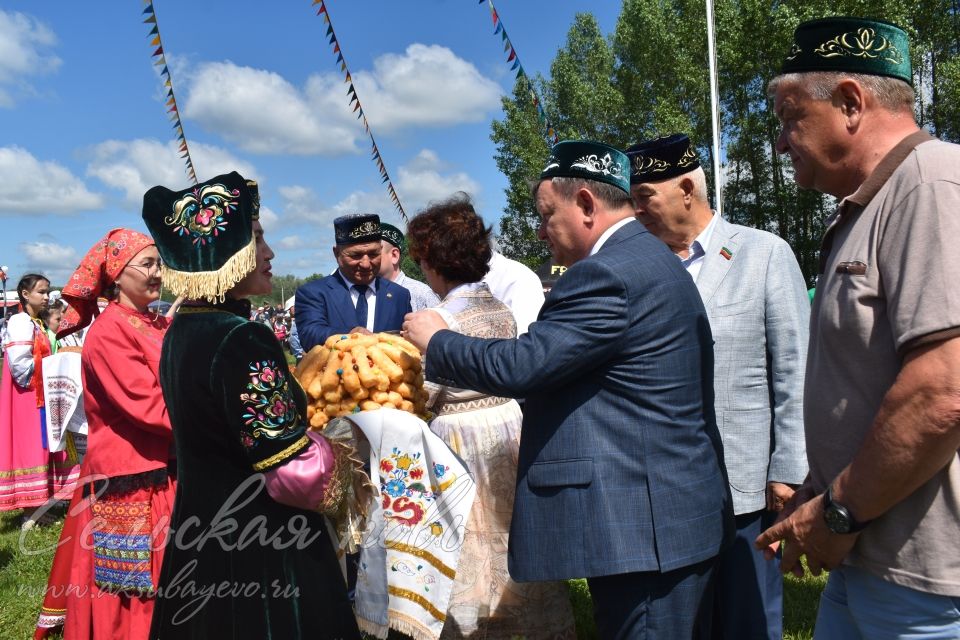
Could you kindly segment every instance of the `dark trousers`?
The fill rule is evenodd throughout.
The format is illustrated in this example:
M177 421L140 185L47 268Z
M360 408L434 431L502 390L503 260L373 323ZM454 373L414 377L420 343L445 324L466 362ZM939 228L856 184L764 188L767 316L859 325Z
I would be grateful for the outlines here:
M587 579L592 598L599 637L605 640L632 640L636 638L674 640L709 638L714 568L717 559L713 558L700 563L668 572L638 572L592 578Z
M780 553L771 561L765 560L761 552L755 549L754 540L772 524L777 514L764 510L736 516L736 535L733 543L722 552L719 558L713 604L713 638L719 640L779 640L782 636L782 613L783 579L779 569L780 563Z

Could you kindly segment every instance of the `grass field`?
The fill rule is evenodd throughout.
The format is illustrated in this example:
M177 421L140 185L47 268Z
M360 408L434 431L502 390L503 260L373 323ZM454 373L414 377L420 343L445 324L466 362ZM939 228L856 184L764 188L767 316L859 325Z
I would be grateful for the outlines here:
M21 533L19 525L19 512L0 513L0 640L28 639L32 636L53 556L53 548L57 543L62 522ZM825 583L825 577L815 578L808 576L801 581L790 576L785 579L784 610L784 640L806 640L811 638L820 593ZM570 581L570 593L577 625L578 637L582 639L596 639L597 635L593 622L591 601L585 580ZM48 549L44 552L27 554L21 550L21 546L29 551Z

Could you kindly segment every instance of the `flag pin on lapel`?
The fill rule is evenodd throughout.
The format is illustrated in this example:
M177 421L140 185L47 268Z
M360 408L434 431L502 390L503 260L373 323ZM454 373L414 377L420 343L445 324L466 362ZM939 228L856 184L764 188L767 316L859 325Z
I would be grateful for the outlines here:
M731 260L733 256L732 252L727 248L726 247L722 247L719 253L723 258L727 260Z

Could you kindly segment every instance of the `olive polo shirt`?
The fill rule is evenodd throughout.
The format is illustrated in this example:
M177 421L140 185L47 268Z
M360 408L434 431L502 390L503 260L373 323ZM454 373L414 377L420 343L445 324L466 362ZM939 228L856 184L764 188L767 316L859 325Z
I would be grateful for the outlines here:
M901 366L904 354L920 345L960 334L960 146L936 140L923 130L908 136L890 151L860 188L842 201L828 223L821 251L821 272L812 309L804 408L807 450L813 486L820 492L853 460ZM902 502L871 523L861 535L846 562L865 569L886 580L918 590L960 597L960 460L956 455L950 464Z

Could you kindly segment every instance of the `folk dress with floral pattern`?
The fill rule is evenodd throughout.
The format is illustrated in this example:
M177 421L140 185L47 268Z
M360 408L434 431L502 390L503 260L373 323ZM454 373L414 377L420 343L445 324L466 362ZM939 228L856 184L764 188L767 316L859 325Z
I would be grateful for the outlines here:
M249 305L229 301L218 307L187 307L178 314L165 339L160 368L162 386L174 431L178 468L176 507L171 525L174 531L186 528L182 540L174 539L167 549L160 580L160 589L150 638L359 638L358 632L336 555L319 507L335 469L333 453L318 435L305 430L306 396L287 370L283 351L269 327L249 320ZM162 588L182 582L184 571L198 585L233 585L227 597L212 597L199 606L182 590ZM185 619L184 610L197 612Z

